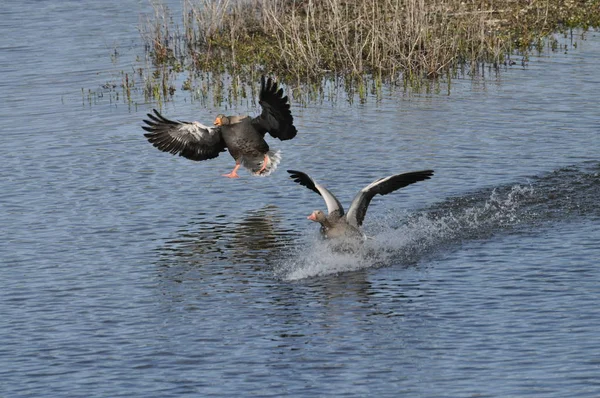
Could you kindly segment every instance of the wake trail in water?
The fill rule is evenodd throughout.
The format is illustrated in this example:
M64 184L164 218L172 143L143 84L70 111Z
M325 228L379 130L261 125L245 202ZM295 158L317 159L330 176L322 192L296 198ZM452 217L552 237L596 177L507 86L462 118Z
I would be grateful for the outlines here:
M600 197L600 162L590 162L580 165L563 168L538 177L530 177L528 184L510 184L484 189L449 199L410 215L386 217L364 227L369 239L353 253L336 251L329 242L316 238L314 234L307 238L281 261L275 269L276 276L286 280L292 280L397 264L411 265L456 249L463 243L480 240L490 240L494 235L522 233L534 230L553 223L567 222L578 217L600 219L600 207L597 202Z

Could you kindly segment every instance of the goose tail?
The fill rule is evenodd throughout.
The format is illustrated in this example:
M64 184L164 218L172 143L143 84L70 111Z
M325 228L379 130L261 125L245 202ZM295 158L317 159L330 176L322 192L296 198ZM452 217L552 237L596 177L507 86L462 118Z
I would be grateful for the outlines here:
M266 155L267 158L265 168L261 171L262 166L263 168L264 156L254 157L242 157L241 162L242 166L248 170L251 174L255 176L264 177L268 176L274 172L277 168L281 160L281 150L273 151L269 150Z

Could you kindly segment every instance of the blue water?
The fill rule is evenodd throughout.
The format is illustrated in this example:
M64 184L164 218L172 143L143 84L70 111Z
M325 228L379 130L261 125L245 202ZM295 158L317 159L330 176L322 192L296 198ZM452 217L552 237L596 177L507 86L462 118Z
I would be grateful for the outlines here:
M525 68L520 63L483 79L464 76L453 81L451 93L407 94L400 88L385 87L380 97L370 96L365 104L327 97L317 103L291 104L299 134L289 142L269 141L284 154L281 168L269 178L255 178L243 172L239 181L220 177L234 166L226 152L214 160L197 163L157 151L142 137L141 120L157 103L145 102L138 89L129 104L119 86L125 73L139 67L145 51L137 26L153 8L145 1L66 2L32 1L6 4L0 19L1 154L0 181L0 397L68 396L367 396L596 397L600 395L600 269L600 157L598 102L600 35L592 31L574 48L567 37L568 51L531 56ZM411 170L435 169L434 177L373 201L365 221L366 245L355 254L335 252L318 239L318 228L305 217L325 203L314 193L290 181L285 169L304 170L335 193L346 207L357 191L378 177ZM165 116L208 123L223 109L256 115L258 108L250 100L232 104L200 103L178 88L171 102L162 105Z

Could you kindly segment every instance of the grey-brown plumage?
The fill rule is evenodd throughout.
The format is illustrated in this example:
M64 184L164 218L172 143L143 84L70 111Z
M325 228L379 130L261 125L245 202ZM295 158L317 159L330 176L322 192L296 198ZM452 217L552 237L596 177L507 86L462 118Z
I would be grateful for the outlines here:
M393 175L376 180L359 191L354 198L346 214L341 204L335 196L324 187L318 184L308 174L295 170L288 170L292 179L299 184L304 186L322 196L327 206L328 216L322 210L316 210L306 218L321 224L321 233L328 238L353 237L362 236L360 230L370 202L375 195L385 195L416 182L430 179L433 174L433 170L426 170Z
M265 140L266 133L281 140L288 140L296 137L297 131L294 125L288 98L271 78L267 79L263 76L261 80L261 89L259 95L259 103L262 108L261 114L254 118L246 116L227 116L220 114L216 118L213 126L206 126L198 122L191 122L168 120L155 109L153 114L148 114L149 120L143 120L147 124L141 127L148 132L144 135L155 147L162 151L180 155L191 160L200 161L214 158L227 149L236 162L236 166L231 173L224 175L231 178L239 178L237 171L241 165L247 168L253 175L266 176L272 173L277 167L281 159L279 151L272 151Z

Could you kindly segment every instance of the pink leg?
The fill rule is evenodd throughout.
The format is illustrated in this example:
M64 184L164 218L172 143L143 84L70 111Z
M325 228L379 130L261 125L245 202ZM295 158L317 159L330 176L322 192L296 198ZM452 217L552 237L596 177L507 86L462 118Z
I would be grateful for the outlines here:
M263 164L261 168L257 173L258 174L262 174L262 172L266 169L268 160L268 157L265 153Z
M224 174L223 176L230 178L239 178L239 175L237 174L237 170L240 168L241 164L236 162L236 165L232 171L228 174Z

